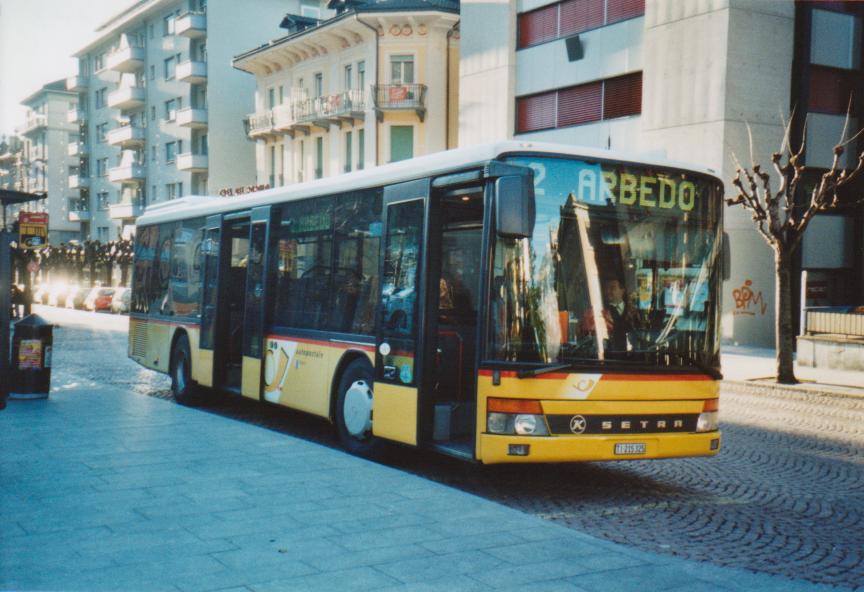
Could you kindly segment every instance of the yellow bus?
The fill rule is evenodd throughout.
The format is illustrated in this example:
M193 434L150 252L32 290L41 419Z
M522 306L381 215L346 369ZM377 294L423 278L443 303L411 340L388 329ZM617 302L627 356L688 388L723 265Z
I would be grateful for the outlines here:
M175 398L182 404L204 403L214 389L320 416L333 423L344 446L355 454L374 455L386 440L416 446L483 463L551 462L705 456L718 453L719 339L723 186L712 171L591 149L535 143L507 142L445 152L335 177L233 197L190 197L153 205L137 221L129 357L149 368L170 374Z

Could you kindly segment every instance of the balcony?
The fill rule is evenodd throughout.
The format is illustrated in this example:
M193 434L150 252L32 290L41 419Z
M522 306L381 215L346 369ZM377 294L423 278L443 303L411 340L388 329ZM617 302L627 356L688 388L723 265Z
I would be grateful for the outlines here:
M175 34L192 39L200 38L206 36L206 13L202 12L193 12L189 11L179 16L175 21Z
M110 130L107 134L107 142L113 146L118 146L124 149L139 147L145 143L145 129L139 126L126 125Z
M195 154L190 152L186 153L178 154L176 158L176 170L188 172L197 173L207 172L208 168L208 156L205 154Z
M109 169L108 176L110 182L129 183L134 183L143 182L146 176L145 167L140 164L135 163L120 166Z
M107 69L123 73L133 73L144 67L145 62L145 47L135 45L131 45L119 49L107 56L106 61L106 65Z
M194 129L203 129L208 127L208 118L207 109L203 109L188 107L177 111L176 120L177 125Z
M67 116L67 122L73 124L77 123L80 124L86 122L86 111L78 107L68 109Z
M88 176L76 174L68 176L68 184L70 189L84 189L90 187L90 179Z
M144 208L140 200L135 199L126 201L125 200L120 203L109 205L109 218L116 220L122 220L135 219L143 213Z
M251 139L263 139L274 136L274 122L272 110L267 110L254 113L248 115L244 121L244 125L246 129L247 136Z
M426 111L425 98L427 87L423 84L389 84L385 85L373 85L374 106L379 121L383 120L383 111L403 111L412 110L416 112L421 122L424 120Z
M47 127L47 116L44 114L39 114L31 113L27 118L24 125L21 129L21 133L25 135L33 133L43 128Z
M146 91L143 87L133 86L129 86L117 90L109 94L108 99L108 107L118 109L122 111L129 111L144 108Z
M296 124L294 104L283 104L274 107L272 110L272 126L275 131L286 132L290 132Z
M79 157L87 154L87 147L85 143L79 142L70 142L67 147L67 155L71 157Z
M67 91L74 92L82 92L87 90L88 86L88 81L86 77L78 75L67 77L66 82L66 87Z
M186 61L176 65L176 77L180 82L184 82L192 84L199 84L207 82L207 63L200 61Z
M70 222L89 222L91 219L91 214L85 202L72 202L69 207L68 218Z

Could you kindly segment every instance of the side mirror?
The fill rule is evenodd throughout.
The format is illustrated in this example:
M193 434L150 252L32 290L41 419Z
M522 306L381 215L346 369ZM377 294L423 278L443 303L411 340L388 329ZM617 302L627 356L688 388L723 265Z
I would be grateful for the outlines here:
M722 234L721 257L721 276L723 281L728 281L731 277L731 247L728 233L724 232Z
M536 215L535 199L532 175L506 175L495 179L495 205L496 231L499 236L507 238L530 238L533 234Z

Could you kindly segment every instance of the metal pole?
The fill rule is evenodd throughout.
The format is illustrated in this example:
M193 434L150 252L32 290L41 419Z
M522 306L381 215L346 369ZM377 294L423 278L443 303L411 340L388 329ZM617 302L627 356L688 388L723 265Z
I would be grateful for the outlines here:
M11 250L12 234L7 232L3 228L0 232L0 409L5 408L11 381L11 369L9 357L10 333L10 317L11 267Z

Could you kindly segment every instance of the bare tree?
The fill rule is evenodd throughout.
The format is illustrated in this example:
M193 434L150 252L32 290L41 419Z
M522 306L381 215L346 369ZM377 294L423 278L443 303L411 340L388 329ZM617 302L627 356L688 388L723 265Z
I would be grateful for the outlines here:
M800 147L797 151L792 149L790 140L791 120L785 125L784 138L779 151L771 154L771 162L780 182L777 190L773 191L770 175L753 159L752 134L749 128L751 152L751 168L742 167L736 158L736 175L732 182L738 194L726 200L728 206L740 205L751 212L756 228L775 253L775 322L777 381L784 384L796 384L793 362L794 338L792 300L792 277L794 256L809 223L816 214L834 210L842 206L864 203L864 195L852 198L844 189L864 171L864 152L860 153L854 170L841 168L841 160L848 144L854 141L862 132L846 140L850 117L851 100L839 143L833 147L832 167L823 174L810 192L809 199L797 204L795 199L806 168L803 162L806 140L806 119Z

